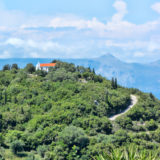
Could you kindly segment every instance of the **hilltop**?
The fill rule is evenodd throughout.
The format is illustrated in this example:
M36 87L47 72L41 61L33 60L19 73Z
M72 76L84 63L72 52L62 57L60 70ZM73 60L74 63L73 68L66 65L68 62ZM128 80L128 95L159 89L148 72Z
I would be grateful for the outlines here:
M19 69L14 65L10 68L6 68L0 72L0 131L1 157L8 159L25 159L68 160L87 160L109 151L113 148L120 148L133 144L140 147L137 148L143 151L146 149L151 152L159 151L160 147L160 101L151 94L142 92L137 89L123 87L117 84L116 79L108 80L100 75L97 75L93 69L77 66L71 63L56 61L56 68L51 68L49 72L41 71L36 71L32 63L23 69ZM138 101L127 113L117 118L113 121L110 121L109 118L124 111L131 103L130 95L136 96Z
M159 61L158 61L151 63L146 64L134 63L130 63L124 62L116 57L110 54L106 54L106 55L99 57L95 58L81 59L60 59L68 63L74 63L75 65L79 65L85 67L95 68L95 72L102 75L108 79L110 79L113 77L117 77L118 79L119 84L126 87L132 87L137 88L145 92L152 92L156 97L160 98L159 89L160 91L160 76L159 72L160 68L160 64ZM42 63L46 63L52 61L52 59L50 58L22 58L12 58L10 59L0 59L0 66L1 70L2 68L5 64L11 64L16 63L18 64L20 68L24 68L28 63L33 63L35 66L38 62Z

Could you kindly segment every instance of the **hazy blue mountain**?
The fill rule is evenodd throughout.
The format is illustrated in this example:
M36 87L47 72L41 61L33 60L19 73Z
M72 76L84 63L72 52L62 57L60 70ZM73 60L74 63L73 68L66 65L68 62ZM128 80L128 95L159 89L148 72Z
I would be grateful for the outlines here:
M153 63L148 64L128 63L123 62L116 58L110 54L108 54L98 58L90 59L62 59L63 61L75 63L77 65L81 65L87 67L95 68L96 73L98 73L110 79L113 77L117 77L119 84L120 84L127 87L134 87L146 92L151 92L155 94L159 99L160 97L160 73L159 75L160 67L160 61L157 61ZM54 59L48 58L44 59L38 58L33 59L33 58L20 59L16 58L11 58L13 59L0 59L0 68L1 68L6 64L10 64L17 63L21 68L25 67L27 63L32 63L36 66L37 62L44 63L50 62Z

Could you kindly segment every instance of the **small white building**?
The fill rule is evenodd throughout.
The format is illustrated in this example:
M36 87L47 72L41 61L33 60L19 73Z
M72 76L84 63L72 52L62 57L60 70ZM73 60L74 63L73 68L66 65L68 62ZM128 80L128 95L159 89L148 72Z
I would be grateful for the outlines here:
M48 72L49 70L49 68L57 66L56 65L56 63L40 63L38 62L36 66L36 70L43 70Z

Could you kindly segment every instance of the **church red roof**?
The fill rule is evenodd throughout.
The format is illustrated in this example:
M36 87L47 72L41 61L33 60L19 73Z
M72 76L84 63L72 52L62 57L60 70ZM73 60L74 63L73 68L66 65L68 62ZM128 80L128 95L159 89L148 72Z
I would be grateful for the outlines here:
M40 67L53 67L57 64L55 63L43 63L45 64L40 64Z

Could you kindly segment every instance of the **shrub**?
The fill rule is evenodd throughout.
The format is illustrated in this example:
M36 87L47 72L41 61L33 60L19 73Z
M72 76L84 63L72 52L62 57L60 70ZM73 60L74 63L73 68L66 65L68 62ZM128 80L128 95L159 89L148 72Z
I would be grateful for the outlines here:
M38 154L43 158L44 158L45 154L48 149L48 147L44 145L43 146L39 146L37 149Z
M85 147L89 142L89 138L86 135L83 129L73 126L68 126L70 127L67 127L60 133L58 137L58 141L64 142L63 143L68 145L68 147L73 147L75 145L79 146L81 148Z
M132 120L128 117L124 117L122 118L118 118L116 121L122 128L127 129L131 129L133 124L132 125Z
M26 65L28 66L25 67L25 69L27 72L33 74L31 73L35 72L35 68L33 64L30 63Z
M10 70L11 68L9 64L7 64L3 66L3 71Z
M14 69L18 70L18 65L16 64L12 64L11 69Z
M146 123L145 127L149 130L156 130L158 127L156 122L152 119L153 120L151 120L147 122Z
M16 153L23 151L24 143L22 141L18 140L17 140L11 143L11 149L14 154L18 154Z

